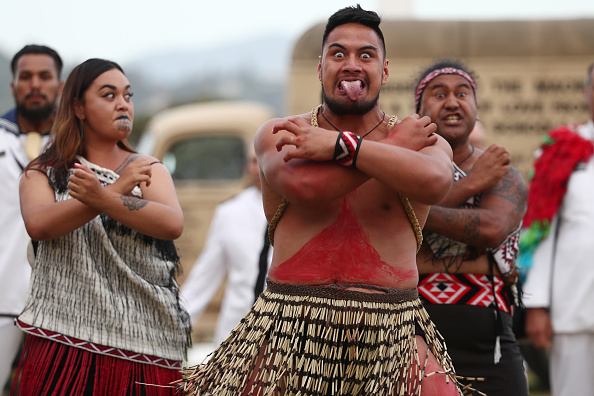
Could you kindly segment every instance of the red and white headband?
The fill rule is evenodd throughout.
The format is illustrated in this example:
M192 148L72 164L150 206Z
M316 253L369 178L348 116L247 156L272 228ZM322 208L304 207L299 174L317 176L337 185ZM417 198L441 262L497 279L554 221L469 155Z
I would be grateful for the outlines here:
M460 69L452 67L444 67L433 71L426 75L419 83L416 89L415 96L415 109L418 114L420 103L420 99L423 92L428 83L438 76L448 74L457 74L463 77L469 81L474 91L476 92L476 86L474 81L472 77L466 72Z

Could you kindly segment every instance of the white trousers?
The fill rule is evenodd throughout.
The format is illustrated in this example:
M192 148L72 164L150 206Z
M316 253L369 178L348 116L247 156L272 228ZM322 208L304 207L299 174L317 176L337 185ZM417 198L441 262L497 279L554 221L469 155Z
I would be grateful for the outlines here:
M550 354L550 364L551 396L559 396L594 395L594 333L580 333L576 334L554 334Z
M15 358L24 335L24 332L14 325L14 318L0 317L0 392L2 391L10 375L12 364Z

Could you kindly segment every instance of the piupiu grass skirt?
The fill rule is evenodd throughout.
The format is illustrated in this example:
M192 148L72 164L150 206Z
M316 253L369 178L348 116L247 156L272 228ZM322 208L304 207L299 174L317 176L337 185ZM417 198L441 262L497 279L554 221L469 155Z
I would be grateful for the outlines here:
M252 309L227 338L211 355L207 363L188 368L182 372L183 380L178 383L180 390L189 395L215 395L219 396L262 395L419 395L423 378L432 374L425 372L427 361L425 356L418 358L415 337L415 323L424 333L428 347L451 380L458 383L442 338L436 330L422 306L416 289L407 290L383 289L385 294L368 293L346 290L338 286L295 286L269 282L268 287L257 300Z

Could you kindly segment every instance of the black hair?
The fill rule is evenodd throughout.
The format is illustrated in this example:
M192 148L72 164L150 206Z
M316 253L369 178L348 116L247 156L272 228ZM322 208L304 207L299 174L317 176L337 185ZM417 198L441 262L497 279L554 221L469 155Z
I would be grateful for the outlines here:
M385 42L383 34L379 26L381 22L381 17L375 12L362 9L358 3L357 6L352 6L343 8L334 13L328 20L324 32L322 42L322 50L326 42L328 36L336 27L347 24L353 23L362 25L374 30L380 39L384 56L386 56Z
M31 54L43 54L48 55L54 59L55 66L57 71L58 79L60 79L63 67L63 63L61 58L57 52L51 48L43 45L30 44L25 46L14 55L11 62L11 66L13 77L15 76L17 63L20 57L24 55Z

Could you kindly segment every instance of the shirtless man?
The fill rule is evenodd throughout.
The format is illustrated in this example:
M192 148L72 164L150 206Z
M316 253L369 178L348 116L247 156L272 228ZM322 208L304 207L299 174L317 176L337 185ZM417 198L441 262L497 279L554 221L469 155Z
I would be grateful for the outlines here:
M450 146L433 132L437 129L428 117L410 116L399 123L381 110L378 100L381 86L388 80L388 63L378 15L356 6L340 10L329 19L323 39L318 71L323 93L323 104L310 113L268 121L257 132L255 144L260 170L264 209L270 224L269 234L274 250L267 288L256 302L252 310L205 365L188 374L200 379L192 383L193 389L219 394L235 391L260 395L277 394L391 395L425 395L460 395L449 359L439 337L419 302L416 287L418 280L415 257L420 242L417 238L431 205L440 201L449 190L453 177ZM425 331L426 338L415 337L415 322Z
M519 171L510 165L510 158L506 149L494 144L483 151L471 145L469 139L477 118L476 86L472 74L460 62L444 61L427 67L418 80L415 99L416 110L420 116L429 116L437 125L437 133L448 141L452 147L455 166L455 183L446 198L437 205L431 207L424 231L424 242L417 258L420 277L419 290L427 311L445 340L457 374L463 377L482 378L474 387L490 396L527 395L528 390L520 350L512 330L512 313L515 300L514 289L517 276L515 261L518 252L519 230L526 207L526 185Z

